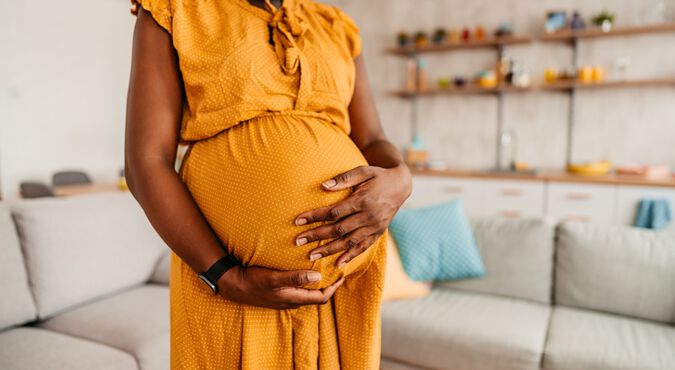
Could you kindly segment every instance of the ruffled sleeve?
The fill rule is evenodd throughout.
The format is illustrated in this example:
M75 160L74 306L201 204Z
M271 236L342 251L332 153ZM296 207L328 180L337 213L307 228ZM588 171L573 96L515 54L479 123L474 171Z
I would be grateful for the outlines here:
M360 30L355 21L346 13L339 8L335 7L337 14L339 19L343 25L345 36L345 41L350 52L353 58L359 56L362 50L362 41L360 35Z
M173 14L171 0L131 0L132 6L131 12L135 15L138 11L139 7L142 7L151 14L155 21L170 34L172 33Z

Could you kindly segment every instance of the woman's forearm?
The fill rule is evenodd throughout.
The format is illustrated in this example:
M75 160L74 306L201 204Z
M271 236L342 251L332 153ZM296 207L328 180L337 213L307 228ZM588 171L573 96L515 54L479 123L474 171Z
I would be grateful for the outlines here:
M403 158L399 151L392 143L385 139L378 139L369 143L361 149L362 153L370 165L386 168L392 168L406 165Z
M128 160L125 171L130 190L141 205L152 225L171 249L197 273L204 272L216 261L225 255L226 251L204 218L185 185L174 170L172 165L165 160L153 159Z

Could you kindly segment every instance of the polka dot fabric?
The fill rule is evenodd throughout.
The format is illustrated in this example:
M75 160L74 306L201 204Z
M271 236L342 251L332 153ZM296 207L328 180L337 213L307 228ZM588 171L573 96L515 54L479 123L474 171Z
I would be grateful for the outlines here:
M411 279L421 281L444 280L451 280L483 276L485 272L484 265L481 257L470 225L464 213L461 199L448 202L414 209L410 208L403 208L398 211L390 225L390 230L396 242L404 269Z
M190 268L176 254L172 255L170 287L171 295L171 363L173 369L379 369L380 348L380 306L385 267L387 234L382 235L368 250L341 269L336 268L337 255L310 262L309 251L328 241L315 242L299 247L293 243L297 234L316 225L294 226L294 219L301 212L336 203L349 195L351 190L332 192L321 189L322 181L367 162L349 136L350 128L348 109L354 86L355 70L353 59L362 51L357 27L345 13L334 7L305 0L286 0L279 10L267 1L265 10L241 0L216 1L144 0L139 1L172 36L185 83L186 99L180 137L191 144L179 174L207 220L229 251L245 264L285 270L311 269L322 273L322 280L310 288L324 288L344 276L346 280L328 303L289 310L275 310L239 304L211 294Z

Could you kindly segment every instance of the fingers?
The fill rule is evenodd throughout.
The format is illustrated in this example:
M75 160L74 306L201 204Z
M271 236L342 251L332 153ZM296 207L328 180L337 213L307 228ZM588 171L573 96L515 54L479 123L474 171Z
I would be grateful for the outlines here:
M322 225L313 229L307 230L299 234L296 238L296 245L301 246L308 243L319 240L324 240L334 238L340 238L354 231L366 223L366 218L364 214L353 214L337 222Z
M338 268L343 268L345 264L355 258L362 253L372 245L375 241L379 235L371 234L360 242L356 247L350 248L339 257L336 262Z
M335 254L336 253L351 249L357 248L361 243L374 232L368 227L360 227L344 236L330 242L313 250L309 254L311 262L312 261Z
M353 213L357 212L357 205L358 199L351 197L330 206L326 206L302 213L303 214L298 215L294 222L298 226L324 221L336 221L346 217Z
M368 180L374 176L375 167L369 166L360 166L342 173L322 183L323 187L328 190L335 191L352 187Z
M269 278L268 286L273 288L296 287L302 287L317 282L321 280L321 275L319 272L308 270L304 270L300 271L277 271Z
M344 283L344 278L342 278L330 286L320 290L314 290L292 287L279 290L278 295L279 300L284 303L293 306L324 304L328 302L338 288Z

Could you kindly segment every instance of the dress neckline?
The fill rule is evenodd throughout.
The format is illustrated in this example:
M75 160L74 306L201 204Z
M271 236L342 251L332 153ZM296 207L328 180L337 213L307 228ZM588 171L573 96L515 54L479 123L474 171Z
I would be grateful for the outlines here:
M246 10L252 13L258 17L264 20L268 21L278 12L283 8L285 8L284 11L288 13L295 13L298 11L297 7L303 0L283 0L281 7L277 8L270 0L263 0L264 9L253 4L248 0L238 0L237 2Z

